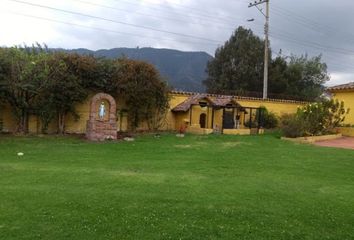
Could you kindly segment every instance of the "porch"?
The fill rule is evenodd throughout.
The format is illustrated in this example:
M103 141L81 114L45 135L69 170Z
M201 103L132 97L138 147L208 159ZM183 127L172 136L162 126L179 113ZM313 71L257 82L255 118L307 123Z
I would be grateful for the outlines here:
M246 135L262 133L262 117L263 113L262 108L246 107L241 105L230 96L223 96L211 98L204 94L197 94L192 96L171 110L176 116L176 129L185 128L187 132L198 134L205 134L216 133L225 134Z

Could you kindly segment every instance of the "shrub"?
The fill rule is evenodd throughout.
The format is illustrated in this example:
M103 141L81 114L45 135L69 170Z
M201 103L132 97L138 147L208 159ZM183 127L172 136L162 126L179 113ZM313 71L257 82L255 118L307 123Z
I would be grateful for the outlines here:
M297 113L293 115L284 115L282 118L282 126L283 134L288 137L295 137L306 136L321 135L335 132L334 129L340 126L345 119L345 115L350 111L344 108L344 103L337 100L330 99L332 100L322 100L321 102L313 103L308 104L303 107L299 107Z
M263 127L267 129L270 129L278 127L279 123L279 120L276 114L267 110L267 108L262 106L261 108L263 112L262 111L263 123Z
M248 128L257 128L258 126L258 122L255 120L251 122L248 120L246 122L245 120L244 126Z
M286 114L281 117L281 129L284 136L292 138L301 137L305 135L306 130L306 122L302 119L297 116L297 114Z
M271 112L270 112L263 106L262 106L257 110L255 118L252 121L252 123L248 120L245 121L244 126L248 128L255 128L262 127L268 129L276 128L278 126L279 122L279 120L275 113Z
M297 115L305 121L307 122L307 126L306 133L308 135L319 135L326 134L334 132L334 129L342 124L345 119L345 115L350 111L344 108L344 102L340 102L337 100L330 99L332 100L324 100L320 102L315 103L311 103L303 107L298 109Z

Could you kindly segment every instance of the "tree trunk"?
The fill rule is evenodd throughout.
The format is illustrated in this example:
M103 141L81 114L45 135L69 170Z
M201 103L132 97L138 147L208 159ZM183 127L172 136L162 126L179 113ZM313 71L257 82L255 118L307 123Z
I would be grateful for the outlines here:
M59 113L58 124L59 135L60 134L64 134L65 130L65 113Z
M28 133L28 113L25 109L21 110L21 114L19 119L18 122L18 127L17 132L21 134L25 134Z

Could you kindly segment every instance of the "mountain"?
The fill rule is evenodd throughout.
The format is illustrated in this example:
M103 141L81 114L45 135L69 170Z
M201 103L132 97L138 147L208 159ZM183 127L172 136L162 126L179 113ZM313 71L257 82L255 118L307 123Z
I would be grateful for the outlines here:
M174 89L179 90L201 92L205 91L205 88L201 82L206 79L207 75L206 70L207 62L212 59L212 56L204 52L185 52L176 50L168 49L142 48L124 48L104 49L95 51L79 48L66 51L75 52L81 54L91 54L98 57L116 58L124 56L131 59L138 60L143 60L155 65L163 77L167 79L168 82Z

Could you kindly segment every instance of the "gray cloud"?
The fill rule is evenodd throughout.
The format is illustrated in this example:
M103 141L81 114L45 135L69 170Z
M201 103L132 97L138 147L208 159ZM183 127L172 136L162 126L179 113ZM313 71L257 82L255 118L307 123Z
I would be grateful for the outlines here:
M216 48L229 38L233 30L239 26L249 27L257 34L263 37L263 31L264 17L254 8L248 8L248 1L244 0L179 0L147 0L143 1L135 0L67 0L63 1L47 0L22 0L29 2L83 13L132 24L209 39L210 41L173 34L164 33L106 21L26 5L5 0L0 14L0 26L3 32L0 44L10 46L16 44L37 42L45 42L51 47L77 48L82 47L94 49L121 47L147 47L172 48L189 51L205 51L213 55ZM354 9L354 1L344 1L316 0L312 1L300 0L295 1L271 0L271 38L271 46L274 53L282 49L283 54L304 54L315 55L322 54L332 76L331 85L352 80L354 76L354 71L352 67L354 63L354 37L353 28L354 17L352 13ZM21 16L25 14L74 24L72 25ZM111 8L95 6L95 4L108 6ZM251 18L255 18L255 22L246 22ZM110 30L101 32L96 28ZM76 25L83 25L90 28L84 28ZM14 11L21 15L13 15Z

